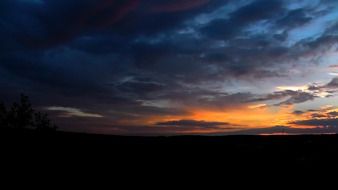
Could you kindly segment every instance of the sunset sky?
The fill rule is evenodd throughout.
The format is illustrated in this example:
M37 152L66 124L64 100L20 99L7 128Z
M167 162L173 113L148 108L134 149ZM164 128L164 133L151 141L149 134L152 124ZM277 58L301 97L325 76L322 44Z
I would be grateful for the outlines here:
M322 133L329 134L338 132L338 0L333 0L0 0L0 99L8 103L17 99L20 93L28 95L36 109L47 112L61 130L70 131L124 135L177 135L196 134L217 135L250 134L289 134Z

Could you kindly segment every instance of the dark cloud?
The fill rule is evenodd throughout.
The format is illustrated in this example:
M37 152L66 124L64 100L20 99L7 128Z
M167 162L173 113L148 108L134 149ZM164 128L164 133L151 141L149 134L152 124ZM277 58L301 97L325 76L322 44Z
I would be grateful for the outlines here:
M313 19L311 16L307 15L306 10L304 9L298 9L290 11L286 14L286 16L278 20L277 23L280 26L284 26L289 29L292 28L298 27L303 25L307 23Z
M338 78L334 78L333 80L332 78L332 81L328 83L325 87L332 88L333 88L337 89L338 87Z
M317 119L303 120L292 122L292 124L302 125L309 126L318 126L333 127L337 127L338 125L338 119L336 118L332 118L334 119Z
M201 32L209 37L217 39L228 39L231 37L232 37L237 34L242 29L241 27L236 25L232 25L228 20L224 19L219 19L213 21L203 28L202 27Z
M248 23L259 20L264 19L270 18L279 13L279 11L283 10L283 3L279 0L258 0L254 1L250 4L243 7L236 11L231 14L230 15L231 18L241 23Z
M325 114L319 113L315 113L311 114L311 117L314 118L324 118L327 116Z
M322 85L309 85L308 90L309 90L316 93L317 92L324 92L328 93L327 97L330 97L334 95L338 90L338 78L336 77L337 78L333 78L329 83Z
M245 6L230 14L228 19L218 19L211 22L206 26L202 28L201 32L212 38L226 40L236 35L240 35L244 27L257 21L270 18L280 14L280 13L284 11L282 2L278 0L258 0L253 2L250 4Z
M332 111L334 112L330 112L327 114L331 117L338 117L338 112L336 111Z
M274 105L276 106L287 105L291 105L306 102L312 100L313 100L318 97L317 96L308 92L299 91L289 90L286 90L282 91L277 91L273 93L265 95L262 97L249 100L247 101L252 102L267 101L276 100L287 99L283 101L276 104Z
M189 10L195 8L199 8L204 5L208 4L211 0L190 0L182 1L174 0L174 1L157 5L152 6L151 9L152 11L157 12L163 13L170 12L177 12Z
M153 33L168 29L175 26L183 21L190 16L205 10L198 9L203 6L208 9L214 9L216 5L224 3L224 0L217 3L207 1L209 0L190 1L190 3L179 1L168 2L164 0L159 1L129 0L100 0L96 1L86 0L74 0L70 1L64 0L57 1L45 0L40 3L25 1L14 1L4 0L1 7L4 9L2 22L12 27L7 26L7 29L15 28L22 30L12 31L15 35L16 39L29 48L46 48L64 44L77 38L83 36L90 34L100 34L110 30L113 33L126 35L131 37L136 35ZM20 14L14 14L14 11L20 11Z
M301 115L305 113L304 111L297 110L292 113L296 115Z
M147 93L151 93L162 90L165 86L159 83L148 81L129 81L123 83L116 87L119 89L126 92L130 92L134 93L136 92L142 94Z
M188 127L199 127L206 128L213 127L226 126L230 126L230 124L225 122L211 122L205 121L187 120L179 120L175 121L171 121L163 122L156 123L156 125L163 126L171 126Z
M323 92L327 93L326 97L330 97L334 95L337 91L338 86L338 82L337 78L333 78L329 83L322 85L309 85L306 90L291 90L277 91L270 94L264 95L253 95L251 96L256 98L249 99L248 102L272 101L280 100L282 99L286 99L274 105L276 106L287 105L289 105L303 103L308 101L312 101L320 97L319 94ZM295 111L294 114L299 115L304 113L305 112L299 111Z
M286 100L277 104L278 105L291 105L305 102L313 100L316 98L317 98L317 96L306 92L293 91L289 91L290 94L289 95L290 97Z

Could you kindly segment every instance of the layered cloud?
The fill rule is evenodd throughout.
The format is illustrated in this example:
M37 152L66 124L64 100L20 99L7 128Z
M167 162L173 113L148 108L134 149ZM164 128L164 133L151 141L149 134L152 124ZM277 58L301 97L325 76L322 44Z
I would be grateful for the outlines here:
M290 122L290 124L295 124L301 126L307 126L321 128L328 128L337 130L338 128L338 110L336 106L330 105L328 105L321 108L314 110L310 110L298 111L293 114L299 114L303 115L303 119Z
M323 98L327 97L336 96L336 95L338 91L338 78L333 78L329 83L321 85L315 84L311 84L303 86L289 86L277 87L279 90L269 94L265 95L260 95L261 97L249 100L249 102L262 102L267 101L277 100L281 101L273 105L275 106L288 105L292 105L309 101L313 101L317 98Z
M314 119L306 120L296 121L292 124L302 125L313 126L317 126L332 127L336 127L334 128L338 127L338 118L333 118L335 119Z

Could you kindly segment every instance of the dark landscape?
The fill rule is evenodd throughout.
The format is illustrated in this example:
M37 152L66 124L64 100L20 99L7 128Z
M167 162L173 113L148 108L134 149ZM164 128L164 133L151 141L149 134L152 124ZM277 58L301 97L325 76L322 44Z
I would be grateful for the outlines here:
M176 162L190 164L200 162L200 166L235 167L233 166L268 167L279 167L283 166L306 167L338 167L338 135L315 135L293 136L186 136L164 137L134 137L102 135L61 132L40 132L29 130L1 130L0 138L2 150L8 151L16 154L34 156L34 154L47 156L57 158L77 158L84 155L91 156L97 161L102 159L111 163L118 161L123 163L129 161L133 164L140 166L144 164L154 164L162 161L164 162L171 161L162 166L166 167ZM89 159L87 156L81 159Z

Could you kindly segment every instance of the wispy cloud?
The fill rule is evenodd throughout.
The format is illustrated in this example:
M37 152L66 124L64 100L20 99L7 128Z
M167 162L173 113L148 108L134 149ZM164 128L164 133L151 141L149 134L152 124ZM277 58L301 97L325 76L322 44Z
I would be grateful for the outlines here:
M266 108L267 106L267 104L257 104L255 105L251 105L247 107L250 109L257 109Z
M97 118L103 118L103 116L99 114L89 113L87 113L77 108L64 107L60 107L55 106L51 107L47 107L46 110L50 111L54 111L61 112L59 116L62 117L80 117Z

